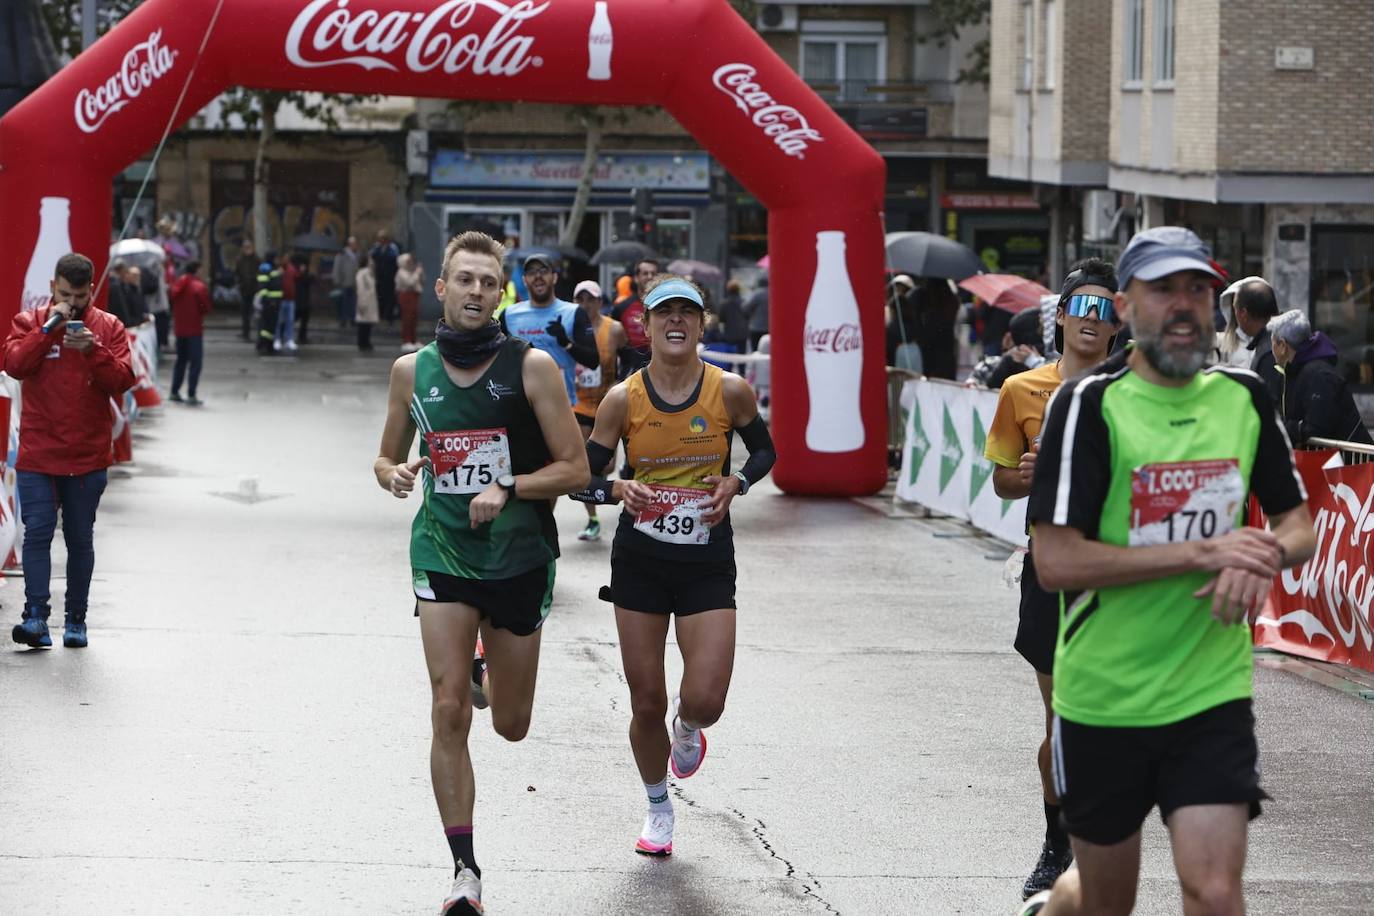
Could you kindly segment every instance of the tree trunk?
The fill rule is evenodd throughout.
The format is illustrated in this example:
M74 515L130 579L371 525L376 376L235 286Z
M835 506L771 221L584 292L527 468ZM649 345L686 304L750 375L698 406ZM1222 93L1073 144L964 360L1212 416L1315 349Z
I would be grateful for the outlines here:
M596 166L604 123L600 109L594 109L582 118L586 133L582 171L568 220L560 241L561 246L575 246L580 233L587 209L596 174Z
M260 93L261 121L254 170L253 209L253 238L255 249L260 257L269 250L268 219L269 208L268 193L270 168L266 156L266 151L275 134L275 115L280 103L280 96L274 93Z

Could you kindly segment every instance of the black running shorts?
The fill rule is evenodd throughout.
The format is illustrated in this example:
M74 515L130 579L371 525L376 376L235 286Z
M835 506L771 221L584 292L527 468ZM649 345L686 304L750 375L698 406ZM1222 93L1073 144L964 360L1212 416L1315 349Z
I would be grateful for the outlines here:
M670 561L650 556L616 544L613 548L611 560L611 586L602 592L602 597L625 609L648 613L688 615L721 608L735 609L736 568L733 558L701 561Z
M1033 562L1033 553L1028 550L1025 556L1021 579L1021 593L1018 628L1013 646L1039 674L1052 675L1058 632L1060 609L1060 593L1046 591L1040 586Z
M531 635L542 626L550 610L555 577L555 563L551 562L507 579L470 579L427 570L413 570L413 586L417 601L415 615L419 616L419 602L448 603L461 603L477 609L483 620L488 620L492 626L509 631L518 636Z
M1063 821L1070 834L1097 845L1113 845L1137 833L1152 807L1157 805L1165 822L1177 808L1195 805L1246 804L1252 820L1261 813L1260 800L1268 797L1259 786L1259 764L1250 699L1228 702L1181 721L1164 726L1135 728L1086 726L1055 717L1052 750L1054 780L1060 799Z

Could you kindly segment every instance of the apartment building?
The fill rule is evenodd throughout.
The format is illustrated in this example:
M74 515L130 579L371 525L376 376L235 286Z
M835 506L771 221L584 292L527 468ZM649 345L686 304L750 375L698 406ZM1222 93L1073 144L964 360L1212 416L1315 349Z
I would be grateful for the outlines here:
M1342 371L1356 384L1374 386L1374 121L1369 118L1368 70L1374 33L1374 6L1337 0L993 0L989 135L990 172L1001 177L1030 179L1051 207L1056 276L1073 256L1095 252L1112 256L1135 229L1168 223L1189 225L1212 245L1215 255L1233 276L1260 274L1273 281L1283 306L1303 308L1339 345Z

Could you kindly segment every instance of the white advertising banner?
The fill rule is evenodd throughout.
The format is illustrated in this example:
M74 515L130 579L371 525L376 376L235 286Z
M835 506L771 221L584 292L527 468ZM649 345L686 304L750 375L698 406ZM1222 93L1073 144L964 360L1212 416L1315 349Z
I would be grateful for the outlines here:
M1025 500L1007 501L996 496L991 482L993 464L983 457L985 442L997 404L997 392L939 381L922 379L909 382L903 387L900 400L906 431L902 465L897 488L898 498L923 505L945 515L970 521L977 528L1015 545L1025 546L1027 539L1024 532Z

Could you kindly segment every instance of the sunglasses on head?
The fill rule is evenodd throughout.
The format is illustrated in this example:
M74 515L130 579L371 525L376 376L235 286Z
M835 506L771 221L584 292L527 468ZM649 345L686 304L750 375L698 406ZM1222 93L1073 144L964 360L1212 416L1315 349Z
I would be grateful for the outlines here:
M1094 317L1099 320L1109 322L1115 319L1114 299L1107 297L1088 294L1076 295L1068 296L1064 306L1066 314L1073 317L1084 318ZM1096 315L1089 314L1096 309Z

